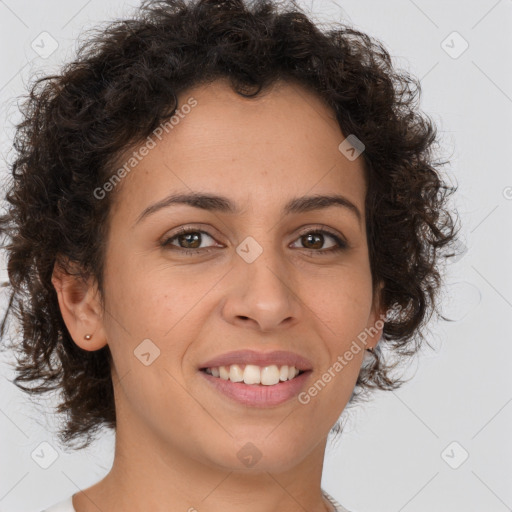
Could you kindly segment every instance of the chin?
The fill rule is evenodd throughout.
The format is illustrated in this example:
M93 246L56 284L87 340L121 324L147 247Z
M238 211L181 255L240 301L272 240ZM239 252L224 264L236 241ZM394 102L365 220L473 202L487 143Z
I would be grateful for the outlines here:
M299 464L310 452L316 443L311 443L311 448L307 450L307 444L303 442L292 443L288 435L288 442L284 442L283 435L276 432L269 435L272 429L262 429L259 435L239 436L231 442L226 444L219 443L215 445L214 453L211 454L211 461L230 471L241 471L249 473L271 472L276 473L288 471Z

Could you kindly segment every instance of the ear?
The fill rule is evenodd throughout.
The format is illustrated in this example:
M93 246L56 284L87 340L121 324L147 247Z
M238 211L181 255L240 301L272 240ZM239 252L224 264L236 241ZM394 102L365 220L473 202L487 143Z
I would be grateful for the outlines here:
M376 288L373 295L373 304L366 331L367 335L366 340L366 348L375 348L382 336L386 312L381 306L381 292L384 287L384 283L381 281Z
M67 273L56 261L51 280L56 290L60 309L63 319L72 338L79 347L87 351L95 351L105 346L107 341L103 326L103 318L101 306L99 300L99 292L95 281L92 277L85 280L77 276ZM86 334L92 335L89 340L85 339Z

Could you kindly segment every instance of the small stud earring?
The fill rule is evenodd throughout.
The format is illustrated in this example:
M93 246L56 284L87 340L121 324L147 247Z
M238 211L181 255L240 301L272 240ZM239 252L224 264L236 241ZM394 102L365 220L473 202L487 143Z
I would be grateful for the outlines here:
M88 334L87 334L83 337L87 340L90 340L92 337L92 335Z

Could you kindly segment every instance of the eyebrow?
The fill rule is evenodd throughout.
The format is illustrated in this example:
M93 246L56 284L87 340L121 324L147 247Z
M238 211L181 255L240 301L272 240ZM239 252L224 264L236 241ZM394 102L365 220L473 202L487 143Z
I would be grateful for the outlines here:
M172 194L144 209L135 221L134 226L150 215L164 208L174 205L179 205L183 204L205 210L235 215L241 213L242 209L233 202L227 197L211 194L193 193L184 193ZM359 209L352 202L342 195L334 194L336 195L318 195L298 197L290 200L283 208L283 216L328 208L334 206L342 207L351 212L356 216L360 223L362 219L362 215Z

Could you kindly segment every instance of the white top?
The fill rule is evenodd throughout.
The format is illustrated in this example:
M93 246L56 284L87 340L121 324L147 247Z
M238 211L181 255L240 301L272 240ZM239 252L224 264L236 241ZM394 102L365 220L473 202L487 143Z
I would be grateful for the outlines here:
M72 496L69 497L42 511L43 512L76 512L73 506L72 501ZM322 492L326 499L331 503L332 503L336 510L336 512L350 512L346 509L324 490Z
M325 498L332 503L335 508L336 512L350 512L339 503L329 494L326 491L322 489L322 492Z

